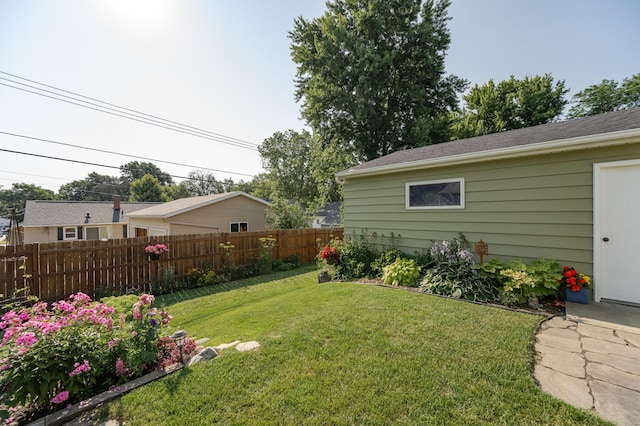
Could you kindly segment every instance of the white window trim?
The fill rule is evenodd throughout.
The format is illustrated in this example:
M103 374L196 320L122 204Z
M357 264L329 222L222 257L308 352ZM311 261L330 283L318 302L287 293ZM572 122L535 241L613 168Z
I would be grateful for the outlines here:
M407 182L405 185L405 208L408 210L423 210L446 209L465 209L465 184L464 178L456 178L435 180L414 182ZM436 184L447 183L452 183L457 181L460 185L460 205L436 206L410 206L410 187L412 186Z
M77 240L77 227L74 227L67 226L63 227L63 240ZM73 231L73 237L67 237L67 231L68 229L72 229Z
M247 221L237 221L235 222L230 222L229 225L229 231L230 233L234 231L231 230L232 225L237 224L239 229L237 232L239 233L244 231L240 231L240 225L242 224L246 224L247 226L247 231L245 232L248 232L249 228L249 222Z

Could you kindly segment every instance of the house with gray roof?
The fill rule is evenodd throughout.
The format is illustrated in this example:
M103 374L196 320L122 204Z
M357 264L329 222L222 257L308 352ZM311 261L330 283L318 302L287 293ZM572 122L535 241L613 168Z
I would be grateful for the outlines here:
M335 228L342 227L342 220L341 209L342 203L338 201L334 202L327 202L324 207L315 214L312 219L311 228Z
M266 212L270 205L267 201L261 199L240 191L179 199L136 211L129 215L129 221L133 236L195 234L219 232L236 232L259 231L267 229Z
M116 238L126 238L130 236L129 227L129 214L142 209L154 206L160 203L136 202L121 202L117 196L113 202L107 201L63 201L41 200L27 200L25 207L24 219L21 224L24 234L24 243L84 240L102 240Z
M395 235L401 248L410 253L428 249L433 240L451 239L461 232L472 242L482 240L488 244L489 256L507 260L518 258L526 261L538 258L552 259L593 277L592 299L640 305L640 288L635 281L634 267L640 248L640 222L637 218L640 205L640 107L604 114L487 135L396 152L339 172L336 177L344 186L343 216L345 235L361 235L374 232L378 235Z

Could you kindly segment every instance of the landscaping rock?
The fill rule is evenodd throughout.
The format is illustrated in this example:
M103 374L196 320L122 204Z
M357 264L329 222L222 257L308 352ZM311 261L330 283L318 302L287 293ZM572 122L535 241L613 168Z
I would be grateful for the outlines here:
M215 358L217 355L217 353L215 349L211 347L207 347L200 352L189 360L187 364L188 365L190 366L203 361Z
M260 344L256 341L248 341L250 342L245 342L237 344L236 349L237 351L242 352L250 351L259 347L260 347Z
M214 347L214 349L218 352L219 352L224 349L235 346L236 345L241 342L239 341L241 340L236 340L232 342L225 344L221 344L217 346Z

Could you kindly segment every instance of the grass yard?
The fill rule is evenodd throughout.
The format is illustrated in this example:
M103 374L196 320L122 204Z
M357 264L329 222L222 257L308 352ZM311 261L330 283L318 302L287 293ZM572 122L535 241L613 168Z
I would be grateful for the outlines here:
M411 292L355 283L317 284L317 271L308 268L301 274L284 273L157 298L166 304L174 318L172 326L185 329L195 338L211 337L211 345L237 340L258 340L263 347L245 354L226 348L216 359L198 364L143 387L102 408L102 416L119 419L129 425L290 424L342 424L537 425L591 425L610 424L585 411L579 410L539 391L532 378L534 334L542 317L493 308Z

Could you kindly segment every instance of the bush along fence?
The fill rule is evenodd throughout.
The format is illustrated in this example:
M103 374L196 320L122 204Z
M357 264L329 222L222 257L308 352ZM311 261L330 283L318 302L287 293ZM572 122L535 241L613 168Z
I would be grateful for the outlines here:
M167 281L167 276L176 283L193 277L195 271L231 278L242 277L244 269L253 268L265 272L264 261L281 262L294 257L300 264L316 261L318 246L343 236L343 229L296 229L238 233L218 233L145 237L100 241L73 241L26 244L22 247L0 247L0 302L21 298L19 291L45 301L59 300L80 291L94 298L106 295L127 293L132 290L159 294L153 287Z

